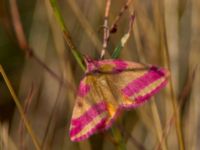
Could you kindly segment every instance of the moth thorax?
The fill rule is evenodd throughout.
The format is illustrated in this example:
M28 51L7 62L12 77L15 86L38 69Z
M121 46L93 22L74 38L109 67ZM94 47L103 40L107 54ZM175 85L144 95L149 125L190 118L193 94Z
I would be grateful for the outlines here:
M91 61L86 63L87 67L87 71L90 72L98 69L98 63L94 61Z

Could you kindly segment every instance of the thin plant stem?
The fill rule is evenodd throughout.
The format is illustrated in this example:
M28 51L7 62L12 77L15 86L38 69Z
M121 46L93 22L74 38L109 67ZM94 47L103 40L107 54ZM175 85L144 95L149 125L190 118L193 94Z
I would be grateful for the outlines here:
M109 31L108 20L110 9L111 4L111 0L106 0L105 14L104 17L104 26L103 24L104 28L103 42L103 46L101 47L103 47L101 51L101 55L100 58L102 59L104 57L106 50L108 42L108 38L110 33Z
M24 108L24 114L27 114L29 108L32 101L33 95L33 84L32 84L27 97L25 101ZM24 125L22 120L21 119L19 126L19 134L20 138L19 136L20 145L20 149L24 149L24 143L23 139L24 129Z
M104 26L104 31L103 44L103 48L101 53L101 57L102 59L105 54L105 53L108 43L111 33L115 33L117 30L117 25L122 15L124 14L125 10L127 10L129 6L132 1L133 0L127 0L127 2L123 6L113 22L110 28L109 29L108 22L108 17L110 9L110 1L107 1L106 6L105 13L104 24L103 28ZM129 27L129 30L127 34L125 34L121 40L120 44L116 47L112 55L112 58L116 58L118 57L121 50L124 46L128 39L130 35L130 30L131 32L132 24L135 16L134 12L132 15L131 13L131 19Z
M22 50L26 53L29 48L28 43L25 37L24 31L20 20L20 17L18 9L16 0L10 0L10 6L12 18L13 23L16 35L19 45L21 49Z
M153 98L153 100L151 104L151 107L152 111L155 124L155 129L156 127L157 136L160 143L162 140L162 134L163 132L160 118L157 106L155 100L155 98ZM161 144L162 150L167 150L166 142L164 140L162 146Z
M101 52L101 48L102 48L101 42L98 37L97 38L96 32L92 27L88 20L81 10L78 6L77 1L73 0L68 0L67 2L75 15L80 24L84 30L84 31L88 36L90 40L91 38L91 42L94 44L95 48L99 54Z
M121 50L123 49L129 38L132 30L133 24L135 17L134 11L133 13L131 13L130 21L129 26L128 32L122 37L120 42L118 46L117 44L117 46L114 50L113 55L112 53L112 58L114 58L114 59L119 57L120 55Z
M178 103L177 99L175 95L174 88L172 80L172 78L170 75L169 79L170 93L173 107L175 120L176 130L178 138L179 146L180 146L180 150L185 150L184 140L181 126L180 115L180 111L178 107ZM170 72L171 72L171 68L170 61L169 52L167 44L166 32L165 34L164 32L165 51L166 58L167 60L166 59L167 63L167 66ZM164 31L165 33L165 30Z
M163 131L161 123L161 121L158 111L159 113L158 108L154 97L151 103L151 110L153 115L154 121L155 122L154 125L155 126L157 135L158 141L161 141L162 139L162 135ZM142 62L146 62L146 60L144 55L140 50L139 56L140 62L142 59ZM163 150L166 150L167 148L167 146L166 141L163 141L163 145L162 146ZM138 39L138 41L136 45L138 50L139 48L141 51L141 43ZM136 34L134 34L136 39L136 41L139 37L136 36ZM137 24L136 22L136 26L137 28ZM136 31L137 33L137 30Z
M163 1L160 1L156 0L155 3L155 9L154 7L155 13L156 24L158 27L158 31L160 38L160 42L162 58L164 58L166 62L164 63L166 64L169 71L170 73L172 70L171 71L170 58L168 44L166 30L165 15L163 12L164 8L164 6ZM172 78L170 75L169 80L169 88L170 98L172 105L175 119L175 123L176 133L180 150L184 150L185 149L183 136L181 124L180 117L180 113L178 107L178 102L176 97L172 80Z
M133 0L127 0L127 1L124 6L123 6L118 14L114 20L109 30L110 33L115 33L117 30L117 25L125 11L127 10L129 6L132 1ZM110 34L109 35L110 37Z
M21 23L20 16L18 9L17 3L16 0L10 0L10 5L12 20L15 32L18 42L19 46L21 49L28 57L33 59L46 70L49 74L60 82L63 82L57 74L53 71L41 60L38 57L30 47L25 36L25 34ZM65 83L64 85L66 85Z
M191 92L193 83L196 76L197 65L189 76L186 83L187 84L185 84L181 93L179 96L179 98L180 104L178 108L179 110L181 109L184 102L185 97L187 97ZM165 140L167 136L172 125L175 120L175 116L174 113L173 113L168 122L163 132L161 141L160 141L156 147L156 150L159 150L164 140L164 138Z
M161 148L163 143L167 136L170 130L175 118L173 114L172 116L168 122L167 123L167 124L164 129L162 136L161 141L158 142L160 143L156 146L155 150L162 150L162 148Z
M34 145L36 146L34 147L38 150L40 150L40 146L39 141L36 136L31 126L31 125L26 117L25 112L24 114L23 108L20 103L20 101L15 92L5 72L2 66L0 64L0 73L1 73L6 84L9 90L11 95L12 95L14 101L17 107L21 117L22 117L22 119L24 122L25 126L27 130L30 135Z
M118 14L118 16L114 17L114 16L111 11L109 14L110 19L111 18L115 18L113 22L114 23L111 23L111 28L110 26L109 31L110 33L108 38L107 41L108 39L108 43L111 35L111 33L113 33L117 32L116 28L112 28L113 25L114 27L114 24L116 24L117 27L117 25L119 21L118 21L115 23L115 19L116 20L120 20L120 19L124 13L125 11L123 11L121 16L118 18L119 15L119 13L122 11L123 7L127 8L125 10L128 8L129 8L130 4L130 3L126 6L123 6L120 10L120 11ZM96 2L100 10L102 10L102 5L101 7L102 4L101 3L103 2L97 1ZM126 46L126 51L131 51L128 46L127 48ZM110 55L108 52L107 54L108 58ZM124 4L126 5L128 3ZM103 26L100 27L103 28ZM71 1L73 0L69 0ZM132 1L134 0L130 0ZM117 17L118 19L116 19Z
M57 0L50 0L50 3L53 10L55 16L60 26L63 33L64 38L72 53L72 54L83 71L84 70L86 69L84 65L83 64L83 59L81 55L77 50L75 46L72 41L72 38L71 37L68 29L64 22L64 20L61 14L61 12L57 2Z
M54 105L51 112L49 116L50 116L48 121L47 122L47 126L44 133L44 137L42 141L41 147L43 148L41 149L45 149L45 142L47 141L48 137L48 133L50 130L51 124L56 114L57 109L59 101L59 99L62 89L62 83L59 84L59 85L57 94Z

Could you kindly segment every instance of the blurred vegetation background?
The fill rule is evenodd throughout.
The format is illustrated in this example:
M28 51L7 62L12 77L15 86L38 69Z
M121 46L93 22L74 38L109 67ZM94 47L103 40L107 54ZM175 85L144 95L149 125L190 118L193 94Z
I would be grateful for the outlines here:
M102 133L96 134L87 140L82 142L75 143L70 141L69 136L69 125L74 104L77 86L84 73L75 60L68 46L63 37L63 33L49 0L40 1L36 0L0 0L0 63L3 67L18 97L26 115L39 142L40 149L47 149L94 150L126 149L130 150L139 149L152 149L175 150L180 149L197 150L200 146L199 142L200 138L200 100L200 78L199 74L200 52L200 0L133 0L128 6L128 8L121 17L117 27L117 32L111 35L106 54L106 58L110 58L110 56L124 34L128 31L130 18L130 13L134 10L136 16L130 38L125 47L121 52L120 58L126 60L154 64L159 66L171 68L171 76L172 82L149 102L139 108L125 112L123 114L111 129ZM100 52L102 48L104 13L106 4L106 0L58 0L58 5L67 28L74 44L79 52L90 56L96 59L100 58ZM37 148L33 142L24 125L20 114L2 76L0 76L0 149L11 150L18 149L23 150L29 150ZM112 0L109 15L109 27L122 9L127 1L121 0L116 1ZM23 30L25 35L23 39Z

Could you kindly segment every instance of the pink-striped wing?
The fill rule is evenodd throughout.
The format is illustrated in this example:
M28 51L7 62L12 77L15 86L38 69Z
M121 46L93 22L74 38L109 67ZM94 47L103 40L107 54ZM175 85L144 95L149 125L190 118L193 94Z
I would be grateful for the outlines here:
M70 130L70 137L72 141L79 141L83 140L87 138L95 132L99 130L104 127L105 123L108 118L107 104L103 96L98 89L95 77L89 76L83 79L80 83L78 93L75 104L71 121Z
M94 133L110 127L122 109L131 108L136 107L144 102L166 85L169 74L167 70L153 66L149 65L145 65L138 63L119 60L103 60L99 61L93 60L87 63L87 70L84 77L80 83L75 105L71 121L70 132L70 136L72 141L78 141L83 140L87 138Z

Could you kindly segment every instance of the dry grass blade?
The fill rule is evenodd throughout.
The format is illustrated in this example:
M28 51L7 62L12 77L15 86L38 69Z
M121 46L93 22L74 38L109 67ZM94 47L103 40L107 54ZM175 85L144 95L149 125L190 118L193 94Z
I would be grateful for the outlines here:
M175 94L176 94L174 89L174 85L172 80L172 76L170 76L169 83L169 87L171 100L175 117L175 121L176 131L177 136L180 149L183 150L185 149L184 142L180 117L180 112L178 108L178 102ZM159 14L159 27L161 39L162 50L162 54L163 58L166 58L166 64L169 71L172 72L170 60L169 50L167 38L166 29L166 23L164 19L164 15ZM162 10L164 6L163 2L160 2L157 7L158 7L159 11L161 11Z
M94 31L86 17L85 17L78 6L76 1L72 0L68 0L67 2L76 16L76 17L78 20L80 24L83 28L86 33L91 40L95 46L97 51L100 53L101 51L100 52L101 48L101 43L97 36L96 37L96 32Z
M42 141L41 148L44 149L45 149L45 145L47 141L48 137L48 133L50 129L51 123L54 118L56 114L57 108L59 101L60 94L62 89L62 84L59 84L58 92L56 98L53 109L52 110L48 121L47 124L46 130L44 132L44 137Z
M169 82L170 88L171 98L174 111L175 121L176 128L178 139L180 145L180 149L183 150L185 149L183 135L181 126L180 117L180 112L178 108L179 107L177 103L177 101L174 90L173 85L172 78L170 78ZM166 50L167 56L168 67L170 72L171 72L170 62L169 58L170 59L169 57L168 50Z
M153 120L154 124L153 122L154 130L156 131L156 135L159 142L160 141L162 140L162 135L163 131L162 126L161 117L160 117L158 108L154 97L153 100L151 102L151 111L153 116ZM146 60L146 59L143 52L142 51L142 43L140 37L143 36L139 34L142 34L137 30L139 30L138 28L138 24L136 21L135 25L136 23L136 31L135 29L133 30L137 32L134 32L134 35L136 39L136 46L139 51L138 50L138 55L140 59L139 59L141 62L148 63ZM163 141L162 148L163 150L167 150L167 146L166 141ZM145 12L141 12L143 11L137 13L145 13L144 14L143 14L144 18L146 18L146 16ZM147 25L151 26L151 22L147 22L150 24L146 24L147 27ZM138 7L142 7L141 6L137 4ZM144 20L147 21L149 20L146 19ZM135 15L131 16L134 17L134 16ZM150 43L149 41L148 45ZM143 113L145 112L140 112Z
M33 95L33 91L34 89L32 84L27 97L25 100L24 109L24 111L25 116L28 112L28 110L31 104ZM19 140L20 144L19 142L20 146L20 150L21 148L23 150L24 148L24 141L23 140L24 136L23 138L24 130L24 125L22 120L21 119L19 126Z
M101 54L100 58L102 59L104 57L106 50L108 42L109 34L110 34L109 29L108 20L110 9L111 4L111 0L107 0L106 3L105 11L104 18L104 23L103 27L104 29L103 40L103 44L101 52Z
M189 94L191 93L193 84L194 82L194 80L197 74L197 71L199 67L199 65L196 65L194 69L192 69L191 74L189 74L184 86L181 93L180 94L178 100L179 98L180 108L181 110L182 105L183 107L184 102Z
M39 150L40 150L40 146L39 141L36 136L35 133L34 133L32 128L26 117L25 112L24 114L23 108L20 103L20 101L15 93L14 89L13 89L9 80L7 77L6 73L4 71L2 66L0 64L0 73L2 74L3 78L4 79L9 90L11 95L12 95L14 101L17 107L21 117L24 122L25 125L27 130L31 137L36 149Z
M162 150L167 150L167 146L165 140L162 141L162 136L163 131L160 118L157 106L154 97L153 100L151 104L151 107L154 120L155 128L157 134L158 140L160 143L161 141L163 142L161 146L162 148Z
M198 66L196 66L193 70L190 76L189 74L188 77L187 81L184 86L182 91L179 96L179 102L180 102L178 110L179 109L180 111L184 103L185 98L191 93L192 89L193 82L195 78L196 74L196 73ZM175 114L173 114L170 118L167 124L166 125L165 129L163 131L162 137L161 141L157 144L156 149L159 150L160 150L163 143L164 139L166 139L169 132L173 123L175 120Z
M12 14L13 24L14 28L18 42L19 45L21 49L27 56L33 59L46 70L49 74L60 82L63 82L63 80L61 80L59 76L53 71L42 61L35 55L34 51L30 48L25 36L24 32L20 19L20 17L18 9L16 0L10 0L11 16Z

